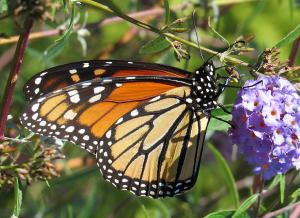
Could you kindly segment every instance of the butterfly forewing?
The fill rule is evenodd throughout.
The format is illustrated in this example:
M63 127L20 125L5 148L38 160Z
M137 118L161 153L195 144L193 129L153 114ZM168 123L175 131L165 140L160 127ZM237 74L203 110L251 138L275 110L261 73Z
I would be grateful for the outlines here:
M138 82L122 83L106 82L93 80L69 86L41 97L31 102L22 116L21 121L25 127L36 133L47 136L65 139L80 145L91 153L95 153L99 140L110 126L121 116L132 110L144 101L172 89L177 85L155 82Z
M185 78L189 76L189 72L180 69L157 64L147 64L139 62L113 61L104 61L96 60L94 61L78 62L48 69L36 75L28 81L24 87L25 96L27 100L33 100L44 95L71 85L90 80L97 78L118 77L129 77L130 80L135 76L163 76Z

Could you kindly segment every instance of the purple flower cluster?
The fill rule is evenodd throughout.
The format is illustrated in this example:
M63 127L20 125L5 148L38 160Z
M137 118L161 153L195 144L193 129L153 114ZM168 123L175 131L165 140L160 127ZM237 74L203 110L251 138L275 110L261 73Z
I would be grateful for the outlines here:
M298 170L300 169L300 97L295 88L289 81L278 76L271 77L261 76L255 81L246 81L245 86L251 85L259 81L263 81L253 87L241 89L237 97L233 111L233 123L235 127L229 130L232 142L238 146L239 152L243 154L249 164L253 166L255 174L262 174L265 179L269 179L278 174L283 173L294 167Z

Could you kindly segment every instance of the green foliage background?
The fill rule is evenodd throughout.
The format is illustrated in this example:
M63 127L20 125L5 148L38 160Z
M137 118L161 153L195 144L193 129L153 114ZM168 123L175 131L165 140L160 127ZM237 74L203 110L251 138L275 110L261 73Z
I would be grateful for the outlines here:
M20 217L76 217L80 218L91 217L99 218L106 217L149 217L153 218L168 217L202 217L211 212L221 210L235 210L235 200L234 193L226 191L228 177L224 171L224 166L214 158L216 154L206 147L197 183L192 190L178 197L156 200L140 197L136 197L127 192L117 190L103 179L96 167L84 167L75 170L65 169L61 177L47 182L36 182L29 186L23 186L23 201ZM14 95L14 100L11 110L12 120L10 124L18 123L18 118L26 104L22 92L22 87L27 80L38 72L50 67L70 62L83 60L96 59L111 46L115 46L106 58L128 60L155 62L187 69L192 71L203 62L197 50L190 50L191 57L187 66L184 60L178 62L175 57L173 51L167 50L156 54L146 55L139 52L140 48L148 42L157 36L139 28L137 34L126 44L119 43L120 38L136 27L124 21L119 21L90 31L90 36L84 37L87 47L85 57L82 47L77 38L78 33L72 33L61 49L60 53L54 56L44 55L45 50L54 43L58 36L45 37L41 39L30 40ZM232 42L241 35L254 35L255 39L249 44L256 49L256 53L240 58L253 63L258 54L266 48L272 47L298 25L300 20L300 1L284 0L240 1L240 3L230 4L230 0L223 7L215 5L215 11L210 11L211 16L221 13L214 24L216 30L229 41ZM242 157L238 156L232 161L227 161L235 179L249 181L248 177L252 175L251 168L244 163ZM14 206L14 193L12 189L0 188L0 217L10 217ZM149 9L154 1L146 1L114 0L115 5L125 13ZM224 48L224 42L219 48L220 38L208 29L198 28L201 40L201 45L216 50ZM79 11L81 23L83 22L85 14L89 14L86 21L88 25L110 16L94 8L81 6ZM60 12L55 23L48 21L44 23L40 21L35 23L33 32L54 28L67 20L66 14ZM19 31L12 18L0 20L0 32L8 36L18 35ZM63 147L67 160L79 156L88 156L89 154L78 147L68 143ZM4 68L0 69L0 97L2 98L4 89L11 65L7 64ZM210 141L210 137L217 128L224 132L229 127L224 124L220 127L220 123L212 121L205 141ZM236 90L227 90L220 102L227 104L233 104ZM240 203L250 196L251 184L247 184L239 190ZM171 20L191 14L192 8L184 10L171 11ZM281 58L288 59L292 44L281 48ZM150 21L151 25L159 27L163 25L164 16L159 16ZM0 59L14 44L0 45ZM169 0L170 8L189 1ZM274 192L269 201L279 198L279 192ZM199 17L203 17L204 11L199 9ZM246 70L241 67L240 71L247 75ZM217 144L212 144L219 149L224 150ZM299 54L296 63L300 64ZM23 21L17 19L18 23ZM232 190L236 189L232 185Z

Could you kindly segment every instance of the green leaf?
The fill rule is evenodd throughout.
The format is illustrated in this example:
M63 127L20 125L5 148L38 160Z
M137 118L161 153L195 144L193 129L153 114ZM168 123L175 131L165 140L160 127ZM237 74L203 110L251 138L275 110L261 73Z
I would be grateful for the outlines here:
M229 217L227 218L231 217L234 212L235 211L217 211L219 212L214 212L209 214L204 217L205 218L225 218Z
M71 13L70 22L68 27L64 33L60 38L55 41L55 43L49 46L44 53L45 56L47 56L47 58L53 57L59 54L64 48L64 47L73 31L74 18L75 14L75 9L73 5Z
M280 180L280 175L276 175L269 186L268 190L269 189L272 189L279 184Z
M67 207L67 217L69 218L73 218L74 216L74 212L73 208L71 204L68 204Z
M232 217L235 218L237 218L241 216L241 214L242 214L247 211L248 208L250 207L256 202L259 195L260 194L255 194L251 196L244 201L241 205L235 212Z
M284 203L285 191L285 175L281 174L280 177L280 201L282 205Z
M143 46L141 48L139 52L141 53L139 54L151 54L159 52L169 47L170 45L170 43L163 37L160 36L150 41Z
M7 1L5 0L0 0L0 14L7 11L8 9Z
M146 218L150 218L149 212L147 210L145 206L142 202L141 200L140 202L139 198L137 201L140 206L141 210L141 213L138 214L138 217L141 217L141 214L144 214L142 216Z
M291 32L277 43L274 47L278 47L277 48L285 46L294 42L300 35L300 23L298 26L294 28Z
M295 202L300 195L300 188L298 188L298 189L294 191L291 195L291 197L293 198L293 202L294 200Z
M226 131L230 126L226 123L217 119L212 117L210 120L208 128L209 130L220 131ZM222 119L225 120L230 121L232 119L232 115L225 112L220 108L216 108L218 109L213 110L212 115ZM228 105L227 104L226 109L230 110L232 109L232 105Z
M13 216L12 214L11 218L18 218L20 214L22 201L22 197L21 184L20 185L19 180L16 176L15 178L14 193L14 205Z
M151 199L151 203L155 206L156 210L160 211L160 212L162 216L162 217L167 218L171 218L171 214L169 213L171 213L169 209L162 201L152 200Z
M238 208L239 204L239 196L235 182L233 175L227 163L221 154L212 144L208 143L208 146L214 155L216 159L218 164L222 170L222 171L224 174L226 186L227 186L230 197L231 196L233 203L236 208Z
M165 24L167 25L169 23L170 17L170 9L168 0L164 0L165 15Z
M232 216L234 213L234 211L224 211L226 210L222 211L213 212L205 216L204 218L232 218ZM240 218L250 218L251 216L247 213L241 213L239 217Z

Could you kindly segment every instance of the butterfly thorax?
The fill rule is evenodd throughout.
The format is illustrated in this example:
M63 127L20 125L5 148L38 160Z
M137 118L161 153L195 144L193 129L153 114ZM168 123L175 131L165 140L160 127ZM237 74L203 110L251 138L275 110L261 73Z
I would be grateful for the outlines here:
M217 104L216 100L218 97L218 88L215 77L215 68L212 62L207 62L198 69L195 71L193 79L192 88L193 92L192 94L194 98L192 98L196 100L196 108L200 110L210 110L215 108Z

